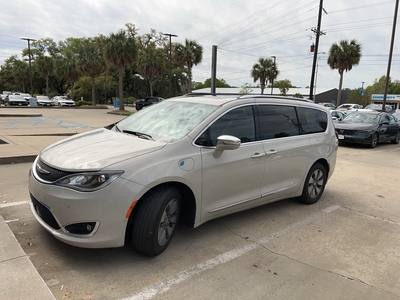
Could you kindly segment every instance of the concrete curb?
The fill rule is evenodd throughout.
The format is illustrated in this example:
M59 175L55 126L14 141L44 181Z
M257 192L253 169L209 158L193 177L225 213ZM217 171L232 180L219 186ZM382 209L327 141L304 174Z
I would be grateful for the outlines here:
M0 216L0 271L0 299L43 300L51 300L55 299L50 290L20 245L1 215Z
M42 117L42 114L0 114L0 117Z
M0 165L8 164L21 163L25 163L32 162L36 159L37 155L24 155L24 156L6 157L0 157Z

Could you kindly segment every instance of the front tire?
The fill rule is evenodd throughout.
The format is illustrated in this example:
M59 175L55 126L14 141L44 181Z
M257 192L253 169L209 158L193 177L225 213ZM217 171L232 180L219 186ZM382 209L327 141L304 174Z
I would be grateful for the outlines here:
M400 132L399 131L396 135L396 137L390 142L393 144L399 144L400 137L398 136L400 136Z
M372 136L369 146L371 148L375 148L378 143L378 134L376 133L375 132Z
M324 166L320 163L315 163L311 168L308 173L304 184L302 196L301 194L300 198L300 202L306 204L313 204L317 202L323 194L327 179L326 170Z
M175 231L180 214L181 206L181 194L177 188L166 186L162 186L151 191L144 196L139 207L133 224L132 237L133 246L136 251L149 256L157 256L165 250L169 244Z

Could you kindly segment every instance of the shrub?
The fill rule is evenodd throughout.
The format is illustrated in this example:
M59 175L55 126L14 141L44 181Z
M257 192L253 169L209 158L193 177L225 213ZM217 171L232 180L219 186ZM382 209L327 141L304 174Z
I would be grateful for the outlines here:
M75 102L76 104L76 106L90 106L93 104L89 101L79 100Z

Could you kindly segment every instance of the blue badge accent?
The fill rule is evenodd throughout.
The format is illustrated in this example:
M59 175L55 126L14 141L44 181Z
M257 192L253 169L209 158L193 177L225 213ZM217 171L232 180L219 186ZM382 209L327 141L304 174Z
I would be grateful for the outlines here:
M194 166L194 160L191 158L187 158L180 160L178 163L179 168L185 171L189 171L193 170Z

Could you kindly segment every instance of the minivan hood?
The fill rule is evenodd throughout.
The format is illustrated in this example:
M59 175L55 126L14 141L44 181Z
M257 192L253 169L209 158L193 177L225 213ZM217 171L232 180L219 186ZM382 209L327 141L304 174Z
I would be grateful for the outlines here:
M41 160L50 166L67 171L80 170L99 170L108 166L119 162L155 151L159 150L164 147L166 143L143 139L133 135L129 135L102 128L79 134L73 136L55 143L49 146L42 151L40 155Z

